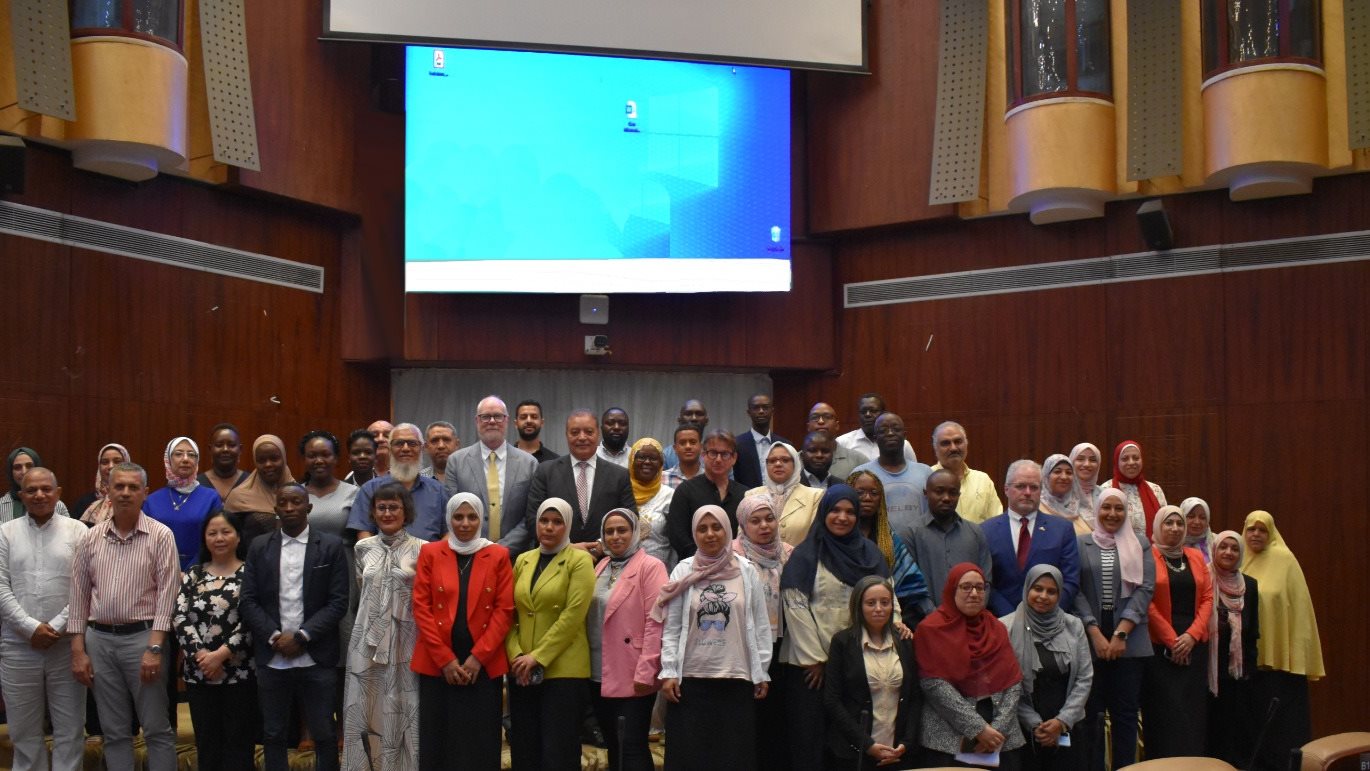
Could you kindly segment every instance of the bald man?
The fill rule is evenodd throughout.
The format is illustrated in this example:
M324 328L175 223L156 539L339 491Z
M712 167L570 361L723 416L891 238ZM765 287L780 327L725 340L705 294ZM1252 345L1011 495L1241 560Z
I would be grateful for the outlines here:
M394 427L388 420L380 419L369 425L367 430L371 433L376 443L376 450L374 464L374 472L378 475L386 473L389 469L390 458L389 449L389 436Z
M958 512L964 519L977 524L999 515L1004 510L992 479L984 472L972 469L966 463L969 443L965 429L955 421L945 421L937 426L932 435L932 445L938 461L933 470L946 469L955 475L960 484Z

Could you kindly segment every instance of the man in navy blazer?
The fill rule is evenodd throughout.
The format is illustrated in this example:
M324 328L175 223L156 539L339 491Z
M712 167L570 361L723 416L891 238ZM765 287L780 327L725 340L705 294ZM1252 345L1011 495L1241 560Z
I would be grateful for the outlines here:
M506 442L508 417L506 405L499 397L491 395L478 402L476 414L479 442L456 452L448 459L444 480L444 491L448 498L460 492L474 493L481 501L487 514L484 535L509 549L511 559L534 545L533 531L526 524L527 497L532 480L539 464L535 457ZM490 499L490 459L493 455L497 478L499 533L488 532L493 512Z
M333 719L336 670L340 657L338 627L348 605L348 570L343 542L336 536L309 528L308 520L311 507L306 489L297 483L284 484L277 495L275 511L282 528L254 540L248 551L239 612L253 633L259 699L262 711L266 771L287 771L286 739L291 705L297 703L317 747L316 768L331 771L339 767Z
M773 421L773 403L771 397L765 394L756 394L749 399L747 409L752 426L748 431L738 434L736 438L737 459L733 469L733 478L749 489L762 486L767 479L764 466L765 457L776 442L790 444L789 440L771 432Z
M997 616L1003 616L1013 611L1022 600L1023 585L1027 570L1036 564L1051 564L1062 572L1065 584L1061 589L1060 601L1067 609L1078 591L1080 579L1078 545L1073 525L1066 520L1042 512L1038 509L1041 489L1041 466L1033 461L1022 458L1009 466L1004 488L1010 511L983 522L980 527L988 543L993 564L992 588L989 599L989 609ZM1026 533L1028 540L1020 561L1020 540Z

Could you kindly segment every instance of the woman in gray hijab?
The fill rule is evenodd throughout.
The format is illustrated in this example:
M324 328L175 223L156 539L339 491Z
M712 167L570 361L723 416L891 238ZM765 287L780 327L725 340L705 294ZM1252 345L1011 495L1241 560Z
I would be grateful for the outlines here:
M1024 735L1029 741L1023 752L1033 758L1023 766L1048 771L1072 771L1085 768L1086 750L1072 746L1072 739L1085 740L1087 732L1082 724L1093 679L1093 668L1089 645L1082 622L1058 607L1063 577L1057 567L1040 563L1027 572L1022 600L1014 612L1000 619L1005 624L1023 676L1018 716Z

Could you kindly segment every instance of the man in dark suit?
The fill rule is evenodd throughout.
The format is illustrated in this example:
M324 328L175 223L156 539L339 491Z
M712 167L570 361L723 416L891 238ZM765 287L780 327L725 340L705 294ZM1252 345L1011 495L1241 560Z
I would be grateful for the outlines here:
M1026 571L1036 564L1051 564L1062 572L1065 585L1061 587L1060 598L1063 607L1069 607L1080 586L1080 568L1078 546L1073 525L1068 521L1039 511L1042 474L1040 464L1023 458L1011 464L1007 472L1004 490L1010 511L985 521L980 527L989 546L992 562L992 588L989 598L989 609L997 616L1004 616L1013 611L1021 600Z
M801 484L812 488L824 490L835 484L843 483L844 479L834 476L830 473L836 448L835 440L825 431L817 430L806 433L800 452L802 465L801 474Z
M733 478L748 489L762 486L766 478L765 469L765 458L775 442L791 443L788 440L771 432L774 411L772 398L765 394L756 394L748 400L747 413L751 421L751 428L736 438L737 458L733 471Z
M604 555L599 543L600 523L606 513L615 508L626 508L637 512L628 471L624 468L598 458L599 428L595 415L588 410L581 409L571 413L566 422L566 435L569 454L538 465L529 487L525 512L525 526L531 534L538 509L547 498L561 498L569 502L573 512L570 534L571 545L587 550L596 560Z
M331 771L339 766L333 719L336 668L340 659L338 625L348 605L348 571L343 542L333 535L309 529L308 520L311 507L305 487L292 483L283 486L277 494L275 511L282 528L255 540L249 548L242 591L241 614L253 633L259 698L262 711L265 767L268 771L287 771L286 741L291 704L297 704L317 747L316 768Z
M719 429L706 434L704 441L704 473L683 482L676 488L667 517L667 534L672 547L681 559L695 555L696 547L691 529L694 512L700 507L709 504L721 506L730 517L732 534L736 536L738 529L736 510L748 488L728 476L736 460L736 441L731 433Z
M460 492L468 492L479 497L487 513L484 536L496 541L507 548L513 558L533 544L532 531L525 522L528 492L539 462L531 455L506 442L506 432L509 418L505 404L499 397L491 395L478 402L476 414L479 443L457 451L447 462L443 488L448 498Z

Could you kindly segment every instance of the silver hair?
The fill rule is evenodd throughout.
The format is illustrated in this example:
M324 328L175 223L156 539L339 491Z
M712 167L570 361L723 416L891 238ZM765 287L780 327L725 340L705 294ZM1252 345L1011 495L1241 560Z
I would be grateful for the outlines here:
M389 435L389 441L393 444L395 435L402 430L410 430L414 433L418 441L423 442L426 436L419 427L415 424L407 422L397 424L393 427Z
M937 446L937 435L943 430L950 427L955 427L961 430L963 435L967 434L963 426L957 422L948 420L937 425L934 429L931 435L932 446L935 453Z
M501 397L491 394L479 400L476 407L476 412L479 413L480 404L492 399L498 402L502 410L507 413L507 405Z
M1028 467L1034 470L1033 473L1035 478L1040 479L1042 468L1040 464L1030 459L1020 459L1011 463L1008 468L1005 479L1004 486L1008 487L1012 478L1019 469L1024 467Z
M114 473L127 473L131 472L140 474L143 488L148 486L148 478L146 470L141 466L132 462L125 462L115 465L111 470L111 479Z
M54 488L61 486L54 472L50 469L40 466L34 466L26 471L22 478L20 480L20 486L22 489L24 479L34 472L42 472L48 474L52 479Z

